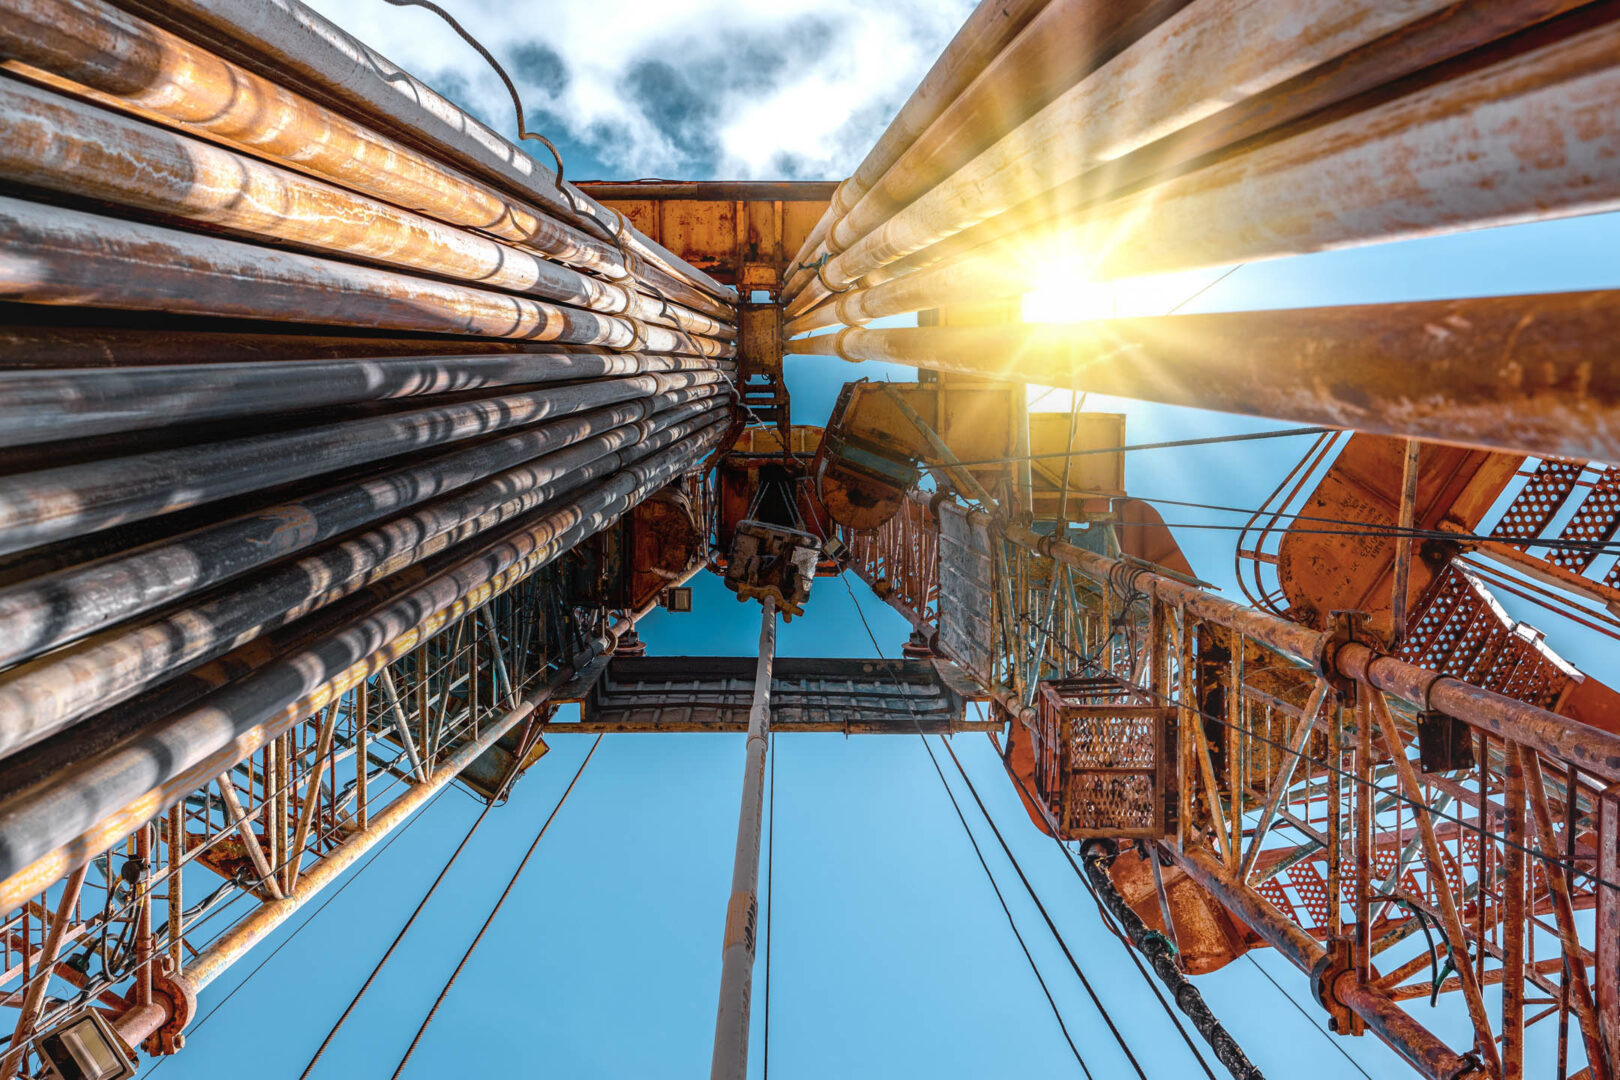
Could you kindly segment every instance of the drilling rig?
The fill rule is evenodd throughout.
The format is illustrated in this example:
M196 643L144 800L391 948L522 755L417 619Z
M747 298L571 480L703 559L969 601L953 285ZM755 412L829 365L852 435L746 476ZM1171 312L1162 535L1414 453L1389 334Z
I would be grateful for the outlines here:
M766 730L991 736L1032 828L1055 839L1228 1073L1261 1075L1199 995L1196 980L1257 949L1274 949L1335 1039L1381 1039L1425 1080L1615 1080L1620 1073L1620 705L1612 670L1582 671L1502 600L1619 638L1620 292L1603 290L1034 324L1020 310L1050 258L1081 253L1099 281L1196 270L1620 209L1620 5L1599 0L983 0L852 174L841 182L574 182L297 0L0 0L0 1006L0 1076L111 1080L179 1051L218 978L452 785L494 808L546 757L548 733L747 732L762 762ZM1126 418L1100 411L1031 412L1029 385L1304 424L1310 445L1236 536L1237 598L1210 587L1154 504L1125 489ZM773 658L775 617L801 614L812 578L855 574L913 628L894 660ZM635 626L652 610L690 611L697 573L714 572L766 612L758 658L649 656ZM758 770L750 757L733 887L714 1076L744 1076L758 859ZM914 367L914 382L850 381L817 426L793 422L785 357ZM1425 1021L1432 1001L1459 1001L1468 1036L1443 1039ZM1556 1060L1525 1053L1533 1025L1557 1027Z

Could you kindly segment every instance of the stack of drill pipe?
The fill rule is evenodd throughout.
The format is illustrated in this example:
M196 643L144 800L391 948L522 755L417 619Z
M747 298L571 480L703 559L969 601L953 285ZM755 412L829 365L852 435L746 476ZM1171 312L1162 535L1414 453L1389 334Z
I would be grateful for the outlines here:
M690 288L731 301L732 290L683 261L511 142L297 0L119 0L122 6L180 31L205 31L220 50L259 70L272 71L314 96L380 130L385 130L545 209L549 213L603 239L623 236L625 246L658 283L675 279L674 289Z
M94 0L0 0L0 379L0 911L11 908L451 623L617 521L643 499L695 468L722 440L734 415L736 295L607 214L508 143L424 92L431 118L358 106L305 69L177 21L160 26L138 10ZM253 18L314 18L294 3L263 4ZM471 144L435 134L458 123Z
M1041 268L1061 256L1080 260L1095 280L1217 266L1494 225L1607 210L1620 206L1620 173L1609 166L1620 149L1620 31L1612 5L1560 0L1460 6L1440 0L1198 0L1178 5L1139 0L1118 5L1052 0L874 180L857 173L858 201L840 200L799 260L817 269L799 272L787 288L789 334L921 310L1019 295L1044 285ZM829 338L789 348L868 359ZM1090 45L1058 51L1052 40ZM929 362L921 348L909 362Z

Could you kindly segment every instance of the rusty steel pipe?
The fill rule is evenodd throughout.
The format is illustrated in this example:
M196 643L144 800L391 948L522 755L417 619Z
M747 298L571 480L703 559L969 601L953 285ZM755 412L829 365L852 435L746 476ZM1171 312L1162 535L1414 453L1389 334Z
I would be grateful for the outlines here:
M784 325L785 335L796 335L831 326L859 326L883 316L1019 296L1040 286L1041 268L1031 263L1025 252L997 251L973 255L897 277L870 287L859 287L816 306Z
M100 100L241 147L391 203L531 247L565 262L619 279L633 275L627 259L612 244L563 223L518 199L510 198L456 170L286 90L179 37L96 0L8 0L8 19L0 23L0 58L9 57L84 88ZM717 318L727 310L722 302L675 281L664 292Z
M0 197L0 241L6 248L0 263L0 299L39 304L68 304L197 315L292 321L392 330L532 339L641 351L729 355L734 347L717 339L530 298L234 241Z
M1040 11L931 122L869 183L849 193L854 196L839 212L831 227L799 261L805 264L843 252L883 220L908 205L1116 55L1186 6L1190 0L1131 0L1103 5L1079 0L1055 0ZM793 296L814 277L804 271L785 295ZM1159 94L1175 91L1163 86Z
M801 266L811 261L823 249L821 245L831 227L850 210L947 108L951 107L978 77L1035 17L1053 5L1050 0L981 0L850 176L837 185L826 209L807 235L792 262ZM790 299L810 276L803 270L788 276L781 294Z
M340 360L467 355L548 353L558 355L599 355L611 352L601 347L560 345L491 339L421 336L341 335L288 332L297 328L278 325L259 333L262 324L254 324L251 332L223 330L206 322L188 325L185 329L38 322L0 327L0 349L9 370L125 367L336 359ZM672 354L625 353L642 357L647 371L720 370L735 377L735 358L690 357ZM40 308L40 315L85 314L84 309Z
M110 629L0 675L0 758L16 752L95 713L126 700L189 667L200 664L372 584L552 502L593 481L608 476L715 422L715 409L690 417L640 422L607 431L498 474L485 481L234 587L230 592L137 625Z
M94 198L220 228L247 240L275 245L288 245L560 302L607 314L627 313L647 322L664 322L708 336L734 337L732 327L678 304L662 304L628 285L606 282L528 252L232 151L11 80L0 79L0 178L81 197Z
M1620 21L1611 21L1271 145L1112 201L1055 238L1059 245L1110 241L1091 269L1099 277L1118 277L1287 256L1346 247L1607 211L1620 207L1620 171L1610 167L1620 151L1620 115L1611 106L1620 96Z
M0 478L0 552L11 552L306 477L500 431L601 406L688 386L712 385L722 379L718 372L699 371L630 376L360 420L159 451Z
M711 407L718 386L687 388L571 416L535 428L291 500L0 588L0 666L16 663L225 581L427 500L458 489L508 467L611 429L651 418L659 424L679 422Z
M1043 255L1061 255L1061 245L1053 242L1055 225L1118 193L1259 145L1290 137L1363 108L1414 73L1431 82L1447 77L1446 62L1485 45L1523 41L1526 29L1584 7L1581 16L1557 20L1565 33L1578 33L1587 14L1602 11L1592 0L1504 0L1487 5L1452 5L1260 94L1244 99L1147 146L1023 202L1009 210L863 276L859 288L868 288L961 257L994 256L1024 264L1026 289L1031 276L1039 274ZM1467 62L1478 66L1478 53Z
M1160 844L1157 849L1166 852L1191 879L1204 888L1299 969L1310 974L1327 958L1323 946L1240 880L1207 849L1195 845L1179 851L1172 844ZM1352 978L1337 979L1335 996L1365 1021L1373 1032L1430 1080L1486 1080L1487 1075L1474 1058L1458 1054L1419 1023L1386 994L1371 986L1355 985Z
M1620 737L1609 735L1608 739L1593 739L1591 733L1598 730L1580 722L1506 698L1447 675L1378 654L1363 644L1343 645L1334 658L1340 672L1419 706L1466 719L1471 724L1510 741L1530 746L1551 759L1574 764L1611 780L1620 778Z
M391 129L440 158L525 198L559 219L587 224L605 238L618 236L622 220L513 143L328 20L296 0L166 0L161 5L141 4L186 30L203 25L293 78L366 117L370 123ZM735 303L736 293L631 227L624 231L623 246L661 274L672 275L684 287L728 305Z
M605 348L422 335L396 336L364 334L299 333L296 326L254 324L251 333L206 322L192 323L182 330L169 326L97 325L85 309L39 307L32 312L42 317L38 322L0 326L0 353L6 356L7 369L94 368L310 360L505 354L540 352L571 355L607 353ZM673 358L669 360L706 367L720 362L704 358Z
M1620 460L1620 373L1610 361L1607 343L1620 333L1620 290L1100 321L1076 324L845 330L786 342L787 352L889 362L1066 387L1136 399L1477 447L1599 461Z
M806 287L786 309L794 318L867 273L1009 209L1029 198L1181 129L1229 105L1235 86L1251 97L1446 6L1447 0L1301 0L1282 9L1259 0L1203 0L1168 18L1098 70L1092 72L995 143L899 210L875 188L840 222L831 239L845 247L824 266L822 278ZM929 148L920 143L913 152L920 157Z
M461 558L423 582L234 683L228 684L192 707L135 732L109 748L62 769L0 805L0 906L8 910L100 853L214 775L237 762L444 627L617 520L622 513L690 467L723 436L727 425L720 422L599 484L564 507L544 513Z
M303 411L325 406L469 392L482 389L559 383L676 370L712 370L712 362L648 354L577 354L534 352L496 355L400 356L360 359L200 364L103 369L0 371L0 447L64 440L199 421Z

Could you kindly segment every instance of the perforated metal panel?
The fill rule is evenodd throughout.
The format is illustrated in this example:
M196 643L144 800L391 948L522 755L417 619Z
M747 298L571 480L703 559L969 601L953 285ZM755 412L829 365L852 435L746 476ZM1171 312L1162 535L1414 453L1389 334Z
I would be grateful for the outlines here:
M993 682L993 621L994 601L990 539L986 525L978 524L963 510L951 504L942 504L939 508L940 531L938 624L940 649L985 684Z
M1601 551L1591 545L1605 543L1613 537L1620 522L1620 469L1609 467L1599 474L1559 536L1561 541L1576 541L1585 546L1555 547L1547 551L1546 558L1558 566L1579 574L1596 560Z
M1499 539L1536 538L1557 513L1575 489L1575 485L1584 467L1582 462L1553 459L1546 459L1540 462L1492 531L1491 536Z
M1495 692L1551 709L1569 682L1570 672L1556 662L1541 645L1537 635L1513 621L1474 577L1451 566L1438 575L1413 614L1409 637L1398 647L1401 658Z
M1167 771L1170 767L1168 730L1174 721L1175 709L1134 703L1130 690L1111 680L1070 679L1042 682L1033 737L1037 780L1065 838L1107 837L1120 839L1163 838L1169 831Z

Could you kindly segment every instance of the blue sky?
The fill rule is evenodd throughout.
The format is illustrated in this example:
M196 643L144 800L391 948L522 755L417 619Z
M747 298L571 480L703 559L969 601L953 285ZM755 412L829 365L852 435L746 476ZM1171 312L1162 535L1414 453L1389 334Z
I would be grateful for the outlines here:
M800 735L779 740L770 1056L777 1077L978 1077L1023 1072L1073 1076L1077 1071L916 737ZM707 1067L742 754L741 736L621 736L607 739L412 1064L413 1076L452 1070L468 1076L691 1077ZM191 1033L187 1051L157 1068L164 1080L216 1076L225 1061L238 1078L294 1076L475 816L477 804L455 791L442 798L207 1023ZM1506 229L1245 267L1190 305L1186 311L1619 286L1620 215ZM387 1076L417 1023L589 745L585 736L564 736L492 817L324 1062L321 1076ZM959 736L958 751L1037 889L1152 1076L1190 1076L1191 1061L1051 841L1028 826L984 739ZM1334 1080L1362 1075L1260 974L1257 963L1302 1001L1306 982L1267 950L1198 981L1213 1007L1268 1076ZM1127 488L1147 495L1254 505L1284 471L1293 454L1270 443L1134 454L1127 461ZM1131 1075L972 806L968 816L1070 1027L1099 1078ZM757 641L757 607L738 604L715 577L699 577L693 614L654 613L642 626L651 652L745 656ZM837 580L818 581L806 616L781 629L782 655L871 655L848 594ZM1274 427L1274 422L1141 404L1091 402L1125 409L1132 443ZM820 419L845 378L910 378L908 370L790 357L796 417ZM1177 530L1196 570L1232 593L1230 534ZM889 656L907 636L904 622L855 581L854 591ZM1602 670L1601 643L1538 618L1556 648L1582 666ZM1405 1076L1405 1068L1373 1039L1333 1040L1374 1076ZM209 989L206 1011L303 920L302 915ZM1461 1046L1465 1021L1449 1002L1424 1019ZM756 1004L755 1075L759 1075L763 1010ZM1553 1029L1532 1029L1532 1051Z
M917 737L798 735L778 740L770 1063L780 1080L1078 1074ZM742 756L741 736L609 737L414 1060L410 1075L690 1078L707 1069ZM967 10L967 3L663 4L533 6L533 24L503 34L502 5L486 0L455 7L490 40L549 42L570 60L548 76L545 56L529 53L524 96L550 111L573 176L708 175L836 177L849 169ZM155 1069L162 1079L294 1076L478 812L471 797L452 791L436 803L189 1039L188 1050ZM1190 312L1620 286L1620 215L1500 230L1246 266L1183 309ZM388 970L326 1057L319 1076L385 1076L590 743L567 735L490 818ZM998 823L1151 1076L1192 1076L1196 1068L1052 842L1029 826L985 739L959 736L955 744ZM1267 950L1198 982L1214 1008L1268 1076L1335 1080L1363 1075L1256 970L1259 964L1302 1001L1306 981ZM1134 494L1254 506L1304 447L1266 443L1131 455L1126 484ZM425 14L387 9L377 0L317 5L398 61L454 89L501 128L509 127L485 76ZM1099 1079L1131 1075L964 791L963 805L1058 1004ZM642 627L652 653L748 655L757 640L757 606L738 604L715 578L701 577L691 615L653 614ZM871 655L843 585L820 580L805 617L781 629L782 655ZM1093 399L1088 407L1127 411L1129 442L1269 429L1276 422ZM818 423L845 378L912 378L908 370L790 357L795 417ZM801 116L818 100L834 117L797 139L790 122L753 152L736 150L761 99ZM1195 570L1232 593L1231 534L1177 530ZM654 108L680 99L717 51L740 53L711 101L680 112ZM1605 655L1597 641L1538 618L1554 646L1580 666L1600 669ZM1406 1068L1373 1039L1332 1040L1373 1076L1406 1076ZM907 636L905 624L856 581L854 591L889 656ZM839 42L802 80L771 65L813 45L808 17ZM302 914L204 994L205 1013L306 919ZM1467 1043L1463 1016L1448 1004L1424 1019L1456 1045ZM754 1076L761 1075L764 964L756 974ZM1166 508L1169 521L1229 521ZM1532 1031L1532 1052L1547 1053L1545 1024ZM621 56L605 56L622 29Z

